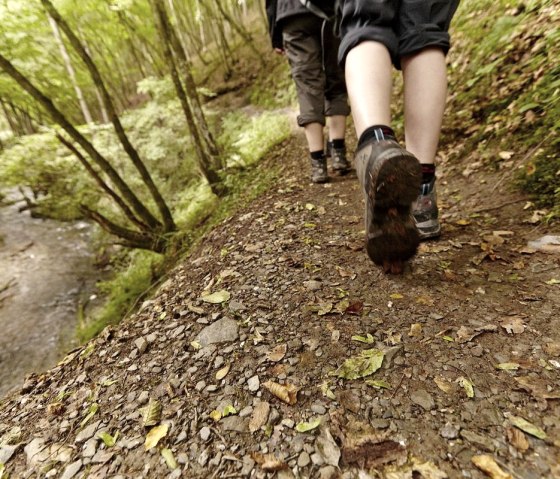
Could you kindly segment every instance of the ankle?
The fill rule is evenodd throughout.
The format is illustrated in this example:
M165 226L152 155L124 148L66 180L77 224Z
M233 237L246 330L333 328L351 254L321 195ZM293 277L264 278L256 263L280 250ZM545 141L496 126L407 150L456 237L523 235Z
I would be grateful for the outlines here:
M396 141L396 136L393 130L389 126L383 125L375 125L367 128L360 136L358 143L358 149L366 143L372 141L391 140Z
M435 177L435 173L436 169L435 164L423 163L421 164L422 172L422 183L425 184L431 183L432 181Z
M321 160L325 158L324 150L316 150L318 151L314 151L310 152L310 156L312 160Z

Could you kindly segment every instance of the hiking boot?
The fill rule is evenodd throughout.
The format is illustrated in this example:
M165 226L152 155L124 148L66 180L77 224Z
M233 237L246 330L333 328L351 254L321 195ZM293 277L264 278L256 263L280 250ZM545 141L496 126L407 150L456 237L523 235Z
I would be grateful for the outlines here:
M314 183L326 183L328 180L327 163L325 157L319 159L311 159L311 181Z
M415 223L420 236L421 240L437 237L441 235L441 227L438 218L437 196L434 177L429 183L425 183L421 185L421 192L412 206L412 212Z
M346 148L337 148L333 147L332 142L329 141L327 144L327 151L329 155L332 159L332 167L334 172L340 175L346 175L350 170L350 165L347 159L346 154Z
M420 239L411 211L411 205L418 195L421 183L421 169L419 161L395 141L386 139L379 141L373 141L362 146L356 154L355 163L358 178L364 190L365 204L366 248L369 256L374 263L382 266L385 272L397 274L403 271L405 261L412 257L416 252Z

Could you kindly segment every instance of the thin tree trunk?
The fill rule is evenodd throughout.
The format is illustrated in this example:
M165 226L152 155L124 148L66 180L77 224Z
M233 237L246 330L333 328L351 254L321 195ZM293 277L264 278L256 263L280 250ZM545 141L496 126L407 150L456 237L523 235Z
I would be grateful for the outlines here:
M199 168L208 182L213 192L218 195L222 194L220 187L220 178L211 166L212 162L204 147L202 138L198 127L196 123L196 119L178 74L177 69L171 48L171 36L170 31L171 27L163 4L163 0L152 0L155 12L157 16L157 22L162 40L162 46L165 57L169 66L170 72L176 91L181 103L189 129L193 138L197 156Z
M100 117L105 124L110 122L105 106L104 106L101 94L97 85L94 85L94 90L98 104L99 104L100 112ZM91 57L91 50L90 52L89 46L85 40L83 40L84 47L89 56Z
M92 123L93 121L89 108L86 102L82 91L77 81L76 74L72 64L71 59L67 51L56 22L49 14L48 16L48 20L52 30L55 40L59 47L60 53L79 102L82 113L87 124Z
M106 88L99 71L77 37L49 0L40 0L49 15L56 21L63 32L65 33L73 47L87 66L95 83L99 86L106 109L120 141L135 167L138 171L144 183L148 188L157 206L162 218L166 232L176 231L176 227L169 209L146 167L140 158L138 153L129 140L122 125L113 105L112 100Z
M0 104L2 108L5 117L12 132L15 137L20 136L18 130L17 125L14 121L11 115L6 106L5 100L1 99L0 100Z
M61 126L69 135L73 139L83 148L97 165L105 172L137 214L155 231L162 225L149 211L136 196L112 166L97 150L67 119L55 106L52 101L39 90L25 77L0 53L0 67L39 103L57 124Z

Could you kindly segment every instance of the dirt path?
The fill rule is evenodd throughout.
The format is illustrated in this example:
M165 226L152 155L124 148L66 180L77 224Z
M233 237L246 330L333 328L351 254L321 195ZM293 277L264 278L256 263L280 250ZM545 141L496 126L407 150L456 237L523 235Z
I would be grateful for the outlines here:
M523 252L527 241L543 233L523 221L528 216L520 199L508 193L499 173L473 172L467 177L461 174L466 165L442 165L440 191L445 233L439 241L425 244L403 277L386 276L369 262L363 248L362 206L355 176L340 178L325 186L308 185L301 141L294 138L278 149L270 160L286 164L276 188L212 232L193 256L177 268L152 301L125 323L68 356L64 363L42 376L29 379L21 394L0 402L0 436L6 445L0 447L0 460L14 477L112 478L167 477L293 477L486 478L471 460L475 454L492 458L507 474L495 478L558 478L560 445L560 296L558 256ZM346 359L372 349L383 352L383 366L365 378L345 379L336 376ZM146 452L144 442L159 434L159 444ZM218 294L201 301L203 291ZM373 361L361 363L375 370ZM285 396L285 403L269 391Z

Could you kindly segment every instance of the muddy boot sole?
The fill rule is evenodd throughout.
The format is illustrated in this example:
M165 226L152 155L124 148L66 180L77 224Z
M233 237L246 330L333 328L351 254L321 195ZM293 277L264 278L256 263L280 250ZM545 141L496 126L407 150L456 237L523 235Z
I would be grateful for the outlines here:
M382 152L375 157L369 159L365 169L366 215L366 228L367 234L366 249L371 260L376 264L382 266L386 273L399 274L403 272L405 262L415 255L420 241L420 237L411 214L411 204L417 198L421 182L421 168L417 159L405 150L394 146Z

